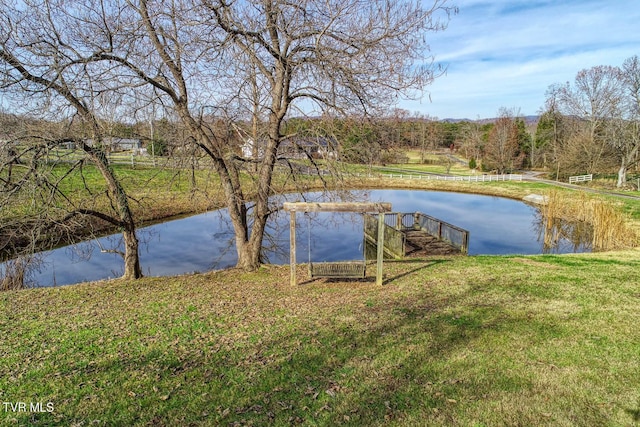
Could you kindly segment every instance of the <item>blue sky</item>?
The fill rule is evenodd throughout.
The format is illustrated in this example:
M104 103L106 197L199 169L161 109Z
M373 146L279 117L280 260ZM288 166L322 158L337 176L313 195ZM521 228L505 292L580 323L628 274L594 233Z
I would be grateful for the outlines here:
M467 118L471 119L495 117L501 107L518 109L523 116L537 114L544 105L545 92L551 84L573 81L578 71L598 65L620 66L624 60L634 55L640 55L640 0L568 0L564 1L452 0L459 8L459 13L453 16L446 31L429 35L429 43L437 62L447 66L447 73L428 87L422 101L402 101L398 107L440 118Z

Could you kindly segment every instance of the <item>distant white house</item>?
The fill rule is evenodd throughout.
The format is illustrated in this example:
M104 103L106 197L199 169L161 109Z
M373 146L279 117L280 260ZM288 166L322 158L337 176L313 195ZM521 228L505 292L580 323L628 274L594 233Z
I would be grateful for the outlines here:
M141 153L142 148L142 144L141 139L108 137L101 140L101 142L107 151L113 152L126 151L133 151L137 153ZM93 146L94 142L93 139L88 139L85 141L88 146Z
M320 137L293 137L282 140L279 146L277 154L279 158L297 159L314 158L321 158L330 159L337 158L338 153L337 142L334 138ZM241 148L243 158L254 158L254 152L258 158L263 158L266 140L259 140L257 146L257 153L255 153L256 145L252 138L247 138Z
M260 140L256 148L256 142L251 138L246 138L244 142L241 147L241 153L243 158L247 159L251 159L255 157L262 158L264 154L264 147L265 141ZM257 147L258 151L254 157L254 151Z

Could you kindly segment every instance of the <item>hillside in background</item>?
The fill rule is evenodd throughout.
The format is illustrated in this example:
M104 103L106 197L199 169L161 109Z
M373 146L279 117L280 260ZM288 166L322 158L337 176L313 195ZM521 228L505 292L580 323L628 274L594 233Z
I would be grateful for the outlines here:
M491 123L495 122L497 120L497 116L492 118L488 118L478 119L474 120L466 118L459 119L453 118L447 118L440 120L440 122L451 123L474 122L482 124ZM536 124L539 120L540 116L538 115L529 115L521 117L527 125Z

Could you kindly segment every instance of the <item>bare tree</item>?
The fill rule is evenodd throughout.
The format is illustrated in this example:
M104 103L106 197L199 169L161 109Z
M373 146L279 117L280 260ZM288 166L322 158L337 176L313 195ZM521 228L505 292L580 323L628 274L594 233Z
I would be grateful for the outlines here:
M520 167L522 160L518 138L518 126L514 112L505 108L501 108L499 112L499 116L489 134L488 139L484 147L483 160L483 166L494 169L499 173L511 172L514 168Z
M585 142L591 139L582 135L585 128L583 121L579 117L562 114L562 100L566 89L565 85L554 84L548 88L546 94L545 109L538 123L538 127L536 131L536 145L544 150L548 156L548 161L553 165L555 180L574 174L579 174L591 169L589 144Z
M300 102L311 102L321 111L347 112L352 111L370 112L381 106L392 104L396 94L419 89L434 78L434 70L430 67L414 68L414 62L425 54L427 47L423 40L424 32L441 29L443 25L435 19L435 11L440 10L447 12L444 1L436 1L432 8L425 9L419 4L401 1L383 1L355 2L306 0L295 4L282 0L255 1L252 5L221 1L205 1L221 27L246 60L239 63L250 63L257 67L267 84L268 102L268 140L259 173L261 185L258 189L253 227L243 258L248 258L245 267L254 268L259 260L255 256L261 240L265 221L270 211L268 203L269 188L278 146L283 138L283 121L292 109L303 108Z
M141 278L135 222L129 204L128 197L108 161L103 148L104 134L95 108L101 95L108 92L115 93L117 88L110 87L111 81L108 77L108 68L95 67L86 57L87 41L93 38L100 38L100 25L108 26L107 21L92 22L97 25L91 28L82 28L86 17L95 16L91 7L70 9L75 15L65 12L68 8L54 2L16 4L3 1L0 16L0 87L3 93L12 95L16 108L26 110L21 105L38 111L42 115L47 113L55 116L58 121L64 117L68 108L74 113L69 116L86 132L86 137L74 140L86 157L98 170L104 180L112 209L111 213L86 209L79 209L68 212L63 221L79 215L93 215L123 230L124 250L121 254L124 259L124 278ZM65 197L56 186L51 188L53 192ZM116 104L110 108L119 108Z
M567 137L566 151L572 151L570 155L584 163L584 170L589 173L606 168L614 160L618 165L617 187L625 186L627 170L638 162L638 151L640 147L639 123L640 115L638 104L640 97L640 69L637 56L626 60L621 68L601 65L580 71L576 76L574 83L561 86L557 92L558 109L574 125Z
M427 151L434 151L436 148L441 137L442 129L436 118L414 112L415 130L412 126L412 133L413 145L420 148L420 162L424 164Z
M620 73L618 68L610 66L598 66L582 70L577 74L573 86L569 83L558 88L557 96L557 103L558 109L563 115L573 119L574 126L568 138L574 148L573 155L583 163L585 172L592 173L602 168L607 161L612 147L608 142L610 138L610 126L613 118L619 117L622 94L622 87L620 83Z
M220 178L234 230L239 267L250 270L259 267L266 220L277 207L269 202L279 146L286 137L285 122L292 113L344 114L349 112L370 113L395 103L397 95L415 96L440 73L430 57L426 33L443 29L454 8L447 6L447 0L433 0L430 7L421 2L398 0L347 1L329 0L304 0L297 2L279 0L228 1L224 0L178 0L170 2L104 0L98 5L80 0L71 4L55 0L43 0L40 4L25 3L22 8L6 3L3 14L2 59L7 66L7 86L36 91L71 105L95 141L101 141L101 128L92 103L96 96L110 91L140 103L140 98L174 113L189 133L192 143L208 156ZM82 148L104 175L118 215L114 222L125 228L126 240L134 250L135 234L127 198L99 148L82 143ZM265 123L264 144L252 159L241 158L237 151L237 133L231 123L245 116L247 98L240 88L250 88L252 119ZM247 162L256 165L249 189L241 178ZM44 29L43 40L36 40L37 28Z
M476 121L463 123L461 134L461 147L466 158L470 159L469 165L475 169L482 157L486 140L485 136L486 132L482 130L482 125Z
M261 263L261 250L266 220L276 207L269 203L278 148L285 137L284 124L291 112L320 111L338 113L358 111L368 113L380 107L393 104L397 94L413 95L436 77L438 69L431 64L415 66L429 57L425 36L427 32L441 30L453 9L446 6L446 0L435 0L429 9L415 2L379 0L367 2L304 0L296 3L283 0L258 0L242 2L211 0L173 2L170 6L143 0L131 4L141 24L136 33L145 35L134 47L141 54L102 52L99 57L118 62L132 71L132 75L153 86L154 90L165 94L192 135L194 143L210 157L221 180L236 237L239 268L254 269ZM245 160L238 157L225 137L215 133L200 118L207 104L211 114L232 119L235 115L228 110L238 98L237 88L248 83L259 94L254 110L266 111L265 139L257 163L253 203L249 201L240 179L241 168ZM197 90L205 81L214 86L205 88L206 98Z
M35 249L35 244L40 234L42 222L38 219L43 216L42 201L48 199L45 187L50 181L50 170L44 162L47 154L49 143L44 137L37 137L38 133L31 133L32 120L9 114L1 114L0 120L0 210L3 214L0 226L0 259L22 256L27 258ZM27 263L16 261L15 266L26 267ZM5 275L12 269L8 268Z
M640 146L640 60L637 56L633 56L624 61L619 74L623 91L622 94L619 115L612 118L610 137L609 141L613 146L619 161L617 187L623 187L626 183L626 175L628 170L634 165L640 162L639 152Z
M561 122L562 116L558 109L558 99L559 85L552 85L547 89L544 109L538 124L535 137L536 143L539 147L546 147L547 151L550 151L551 162L555 163L555 176L557 181L559 173L559 156L561 140Z

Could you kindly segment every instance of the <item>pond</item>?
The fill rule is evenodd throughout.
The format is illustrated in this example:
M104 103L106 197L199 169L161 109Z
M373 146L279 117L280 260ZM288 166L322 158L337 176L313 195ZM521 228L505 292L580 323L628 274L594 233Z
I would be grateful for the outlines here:
M394 212L421 212L470 231L469 255L527 254L580 252L589 251L588 245L560 239L551 249L543 243L541 219L538 209L519 201L496 197L459 193L410 190L373 190L344 192L348 201L391 201ZM144 274L151 276L165 276L227 268L236 264L236 254L232 228L225 209L174 220L140 229L138 234L141 242L140 256ZM123 259L107 250L120 245L120 235L113 235L42 253L39 270L31 273L30 279L38 286L52 286L117 277L122 274ZM298 214L297 221L297 262L318 261L358 260L363 258L363 230L362 217L358 214L332 213ZM265 255L269 263L285 264L289 263L289 214L282 211L270 217L265 240ZM303 199L300 195L286 197L288 201L300 200L311 201L329 200L323 193L307 193ZM335 194L329 199L337 200Z

